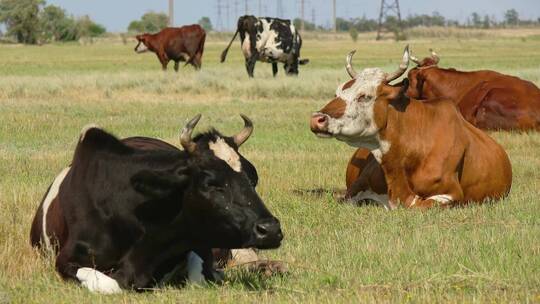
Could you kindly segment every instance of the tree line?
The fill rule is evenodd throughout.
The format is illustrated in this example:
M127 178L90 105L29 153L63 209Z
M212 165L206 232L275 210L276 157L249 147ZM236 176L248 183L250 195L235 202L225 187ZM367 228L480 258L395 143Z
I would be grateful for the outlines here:
M72 41L77 40L82 37L93 37L98 36L106 32L105 27L95 22L88 16L84 16L76 18L67 14L65 10L55 5L46 5L45 0L0 0L0 23L4 25L6 29L5 36L12 37L19 43L34 44L55 41Z

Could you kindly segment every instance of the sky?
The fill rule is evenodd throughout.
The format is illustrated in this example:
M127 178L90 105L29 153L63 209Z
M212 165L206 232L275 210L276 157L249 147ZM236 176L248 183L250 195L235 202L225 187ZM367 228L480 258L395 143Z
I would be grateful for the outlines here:
M300 16L300 0L175 0L175 12L174 16L175 26L196 23L203 16L208 16L217 29L231 29L235 26L237 17L245 13L245 5L247 1L249 14L269 16L278 16L278 2L282 3L282 17L292 19ZM465 21L472 12L477 12L481 15L493 16L499 20L503 19L504 11L513 8L517 10L521 19L536 19L540 17L540 0L446 0L442 1L432 0L399 0L402 17L414 14L431 14L435 10L447 18ZM77 16L89 15L92 19L106 27L108 31L115 32L125 31L130 22L139 18L147 11L168 12L168 0L46 0L47 4L53 4L64 8L70 14ZM336 0L337 5L337 17L348 18L365 16L374 19L378 18L381 0ZM305 19L324 26L331 27L332 5L332 0L305 0ZM218 18L218 3L221 3L221 19ZM390 3L395 0L385 0Z

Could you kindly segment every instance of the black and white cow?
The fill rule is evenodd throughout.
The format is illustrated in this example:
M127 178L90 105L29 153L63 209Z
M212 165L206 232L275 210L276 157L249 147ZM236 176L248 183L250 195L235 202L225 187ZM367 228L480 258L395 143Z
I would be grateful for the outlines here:
M282 237L279 221L268 211L255 191L257 174L253 165L238 153L238 147L247 140L253 129L250 120L244 116L245 128L235 136L226 137L213 129L192 139L191 134L201 115L198 115L187 124L180 137L184 151L157 139L134 137L121 140L96 127L85 128L81 134L71 165L57 176L45 195L33 221L31 232L32 246L50 248L57 252L56 269L63 278L77 280L90 290L103 293L112 293L127 289L141 290L162 283L173 283L186 281L221 280L222 276L214 270L212 248L279 248Z
M302 44L302 40L294 25L289 20L266 17L259 18L249 15L239 17L238 22L237 29L231 41L221 55L221 62L225 61L229 49L238 33L240 33L241 44L241 48L245 58L245 64L249 76L253 77L254 68L257 60L272 63L273 77L277 74L278 69L277 64L279 62L284 63L284 68L287 75L298 75L298 65L308 64L309 59L300 59L300 51Z

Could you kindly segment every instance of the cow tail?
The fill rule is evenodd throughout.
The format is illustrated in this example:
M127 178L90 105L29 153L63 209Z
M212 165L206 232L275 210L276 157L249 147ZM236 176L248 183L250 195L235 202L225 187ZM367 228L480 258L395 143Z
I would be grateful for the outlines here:
M219 62L223 63L225 60L229 49L236 37L240 29L238 26L237 31L236 31L233 37L226 48L224 50L221 55L221 61Z

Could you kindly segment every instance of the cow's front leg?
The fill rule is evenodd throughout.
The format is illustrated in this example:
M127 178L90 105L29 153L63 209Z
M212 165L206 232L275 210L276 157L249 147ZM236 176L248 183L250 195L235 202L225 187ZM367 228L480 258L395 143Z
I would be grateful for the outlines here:
M416 196L409 199L407 203L408 207L423 208L428 208L436 206L445 207L452 206L454 203L462 200L464 195L458 180L457 173L453 170L448 170L441 164L440 166L432 165L424 165L421 170L417 170L410 178L410 183Z
M64 279L75 280L79 281L84 286L93 292L107 294L118 293L122 291L120 285L116 280L97 270L87 266L94 265L87 246L83 242L68 241L59 253L56 260L56 269Z
M167 66L169 61L169 58L165 55L167 54L162 53L158 53L156 54L162 66L162 70L165 71L167 70Z

